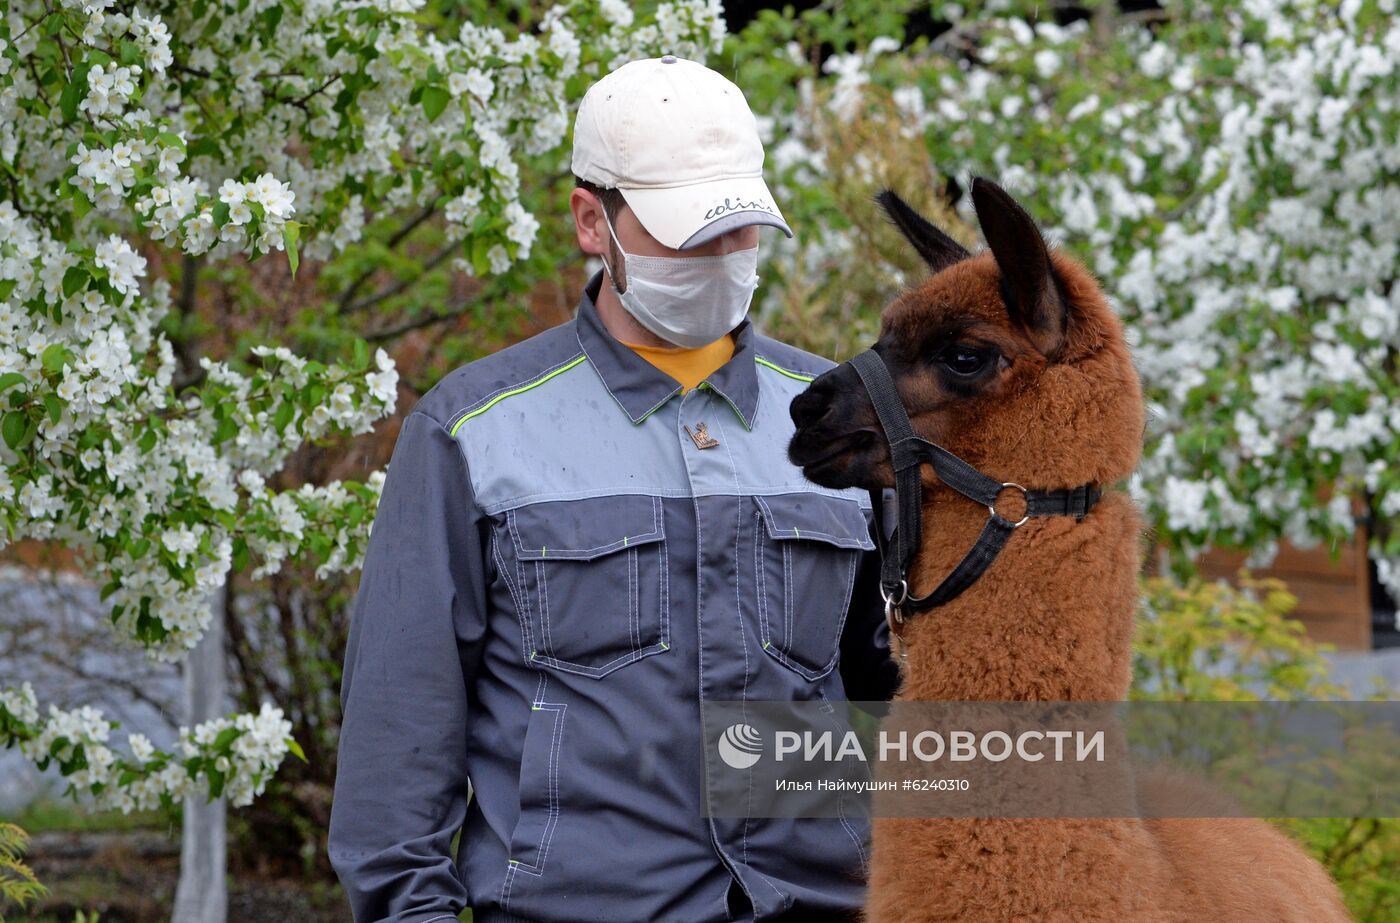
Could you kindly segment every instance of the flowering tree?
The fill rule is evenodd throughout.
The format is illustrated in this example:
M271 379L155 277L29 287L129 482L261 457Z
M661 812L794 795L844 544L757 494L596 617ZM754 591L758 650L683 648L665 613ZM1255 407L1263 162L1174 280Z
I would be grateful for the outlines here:
M920 141L937 172L963 180L977 171L994 175L1025 200L1054 237L1098 271L1129 325L1152 413L1146 455L1134 483L1162 540L1186 554L1215 543L1251 547L1266 562L1282 537L1303 545L1351 536L1355 497L1370 515L1371 555L1392 594L1400 591L1400 264L1400 23L1393 0L1203 0L1127 16L1100 2L1093 18L1064 26L1043 19L1054 5L1008 0L933 4L932 14L953 27L894 56L905 20L889 6L856 0L801 22L775 16L741 36L734 54L743 61L764 44L785 50L744 78L772 90L770 149L784 178L784 203L812 196L827 168L824 149L812 133L814 105L849 118L884 99L894 103L898 130ZM824 266L838 279L858 257L849 232L818 197L803 222L802 240L784 241L772 268L780 279ZM839 49L816 71L809 50L818 41Z
M162 2L144 6L112 0L15 0L0 20L0 547L24 536L74 547L110 605L114 627L160 660L177 661L193 648L209 623L208 596L235 568L264 576L292 559L315 563L318 575L356 568L383 478L274 492L267 481L302 443L364 433L395 407L398 375L389 355L357 338L348 361L308 359L276 345L257 345L248 357L198 358L202 373L176 385L177 356L159 323L176 301L196 298L199 273L217 265L239 273L273 250L284 252L291 276L303 259L326 264L360 248L361 286L389 259L366 241L366 226L396 226L395 241L429 226L448 244L438 261L477 275L504 273L529 257L539 223L521 203L521 163L557 150L569 125L568 104L602 69L665 50L701 59L723 35L717 1L662 2L645 20L617 0L561 3L513 37L494 24L491 3L468 4L461 28L441 26L416 0ZM0 743L59 766L75 791L127 812L199 792L247 805L296 744L276 706L180 729L180 755L160 751L136 734L121 755L107 743L112 724L91 707L41 712L30 684L0 687Z

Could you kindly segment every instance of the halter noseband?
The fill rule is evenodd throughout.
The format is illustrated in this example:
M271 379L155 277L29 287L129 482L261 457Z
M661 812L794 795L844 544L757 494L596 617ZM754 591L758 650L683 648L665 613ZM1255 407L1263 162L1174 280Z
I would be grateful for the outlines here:
M1032 490L1012 482L1002 482L984 474L948 450L915 434L884 360L871 348L848 360L866 388L886 438L895 475L896 528L886 540L882 514L882 490L877 488L870 490L881 562L880 587L893 645L897 638L896 627L914 614L946 604L972 585L987 570L1014 531L1030 518L1059 515L1083 518L1102 496L1099 486L1092 484L1061 490ZM938 586L922 597L909 594L908 571L919 549L922 529L922 494L921 467L925 463L931 464L940 481L988 509L988 518L972 548ZM1006 489L1020 490L1026 503L1024 515L1015 523L1001 516L996 509L997 498Z

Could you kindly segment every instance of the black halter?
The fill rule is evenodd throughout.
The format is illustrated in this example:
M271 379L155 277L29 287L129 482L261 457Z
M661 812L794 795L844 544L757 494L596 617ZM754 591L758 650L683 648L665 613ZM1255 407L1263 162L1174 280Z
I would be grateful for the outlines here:
M915 434L888 369L874 349L859 353L847 361L855 369L868 392L886 438L895 475L895 494L898 516L895 532L886 541L882 513L882 490L871 490L881 562L880 585L892 636L895 622L901 623L912 614L946 604L972 585L987 570L1014 531L1032 517L1064 515L1079 519L1087 514L1101 497L1100 487L1090 484L1064 490L1033 490L989 477L944 448ZM907 580L908 570L919 549L922 529L922 496L921 467L927 461L943 483L988 509L988 518L973 547L942 582L925 596L911 596ZM1021 490L1026 506L1023 516L1015 523L1001 516L995 508L998 497L1005 489Z

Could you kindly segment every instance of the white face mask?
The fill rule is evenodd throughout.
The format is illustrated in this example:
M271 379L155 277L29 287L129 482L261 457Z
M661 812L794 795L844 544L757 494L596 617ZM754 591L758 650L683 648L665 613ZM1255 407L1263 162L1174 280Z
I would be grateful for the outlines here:
M620 292L605 258L604 267L621 304L642 326L657 336L682 347L695 348L714 342L738 325L746 315L757 284L757 247L722 255L693 257L662 257L630 254L623 249L605 212L604 217L613 240L625 256L627 290Z

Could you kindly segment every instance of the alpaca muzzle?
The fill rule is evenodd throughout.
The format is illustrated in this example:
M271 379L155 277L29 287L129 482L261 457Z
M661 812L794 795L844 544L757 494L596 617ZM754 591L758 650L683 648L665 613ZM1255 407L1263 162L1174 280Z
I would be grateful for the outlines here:
M871 491L881 563L880 588L893 645L898 639L896 626L917 613L941 606L956 598L982 575L1005 546L1012 533L1031 518L1061 515L1082 519L1098 502L1102 491L1096 483L1061 490L1035 490L989 476L941 446L916 434L884 360L871 348L847 360L865 387L886 439L894 472L897 519L893 533L886 539L879 488ZM988 517L972 548L934 589L921 597L910 594L907 575L920 547L923 526L921 466L930 463L941 482L988 509ZM1024 512L1014 521L1001 515L996 508L1003 491L1019 490L1024 500Z

